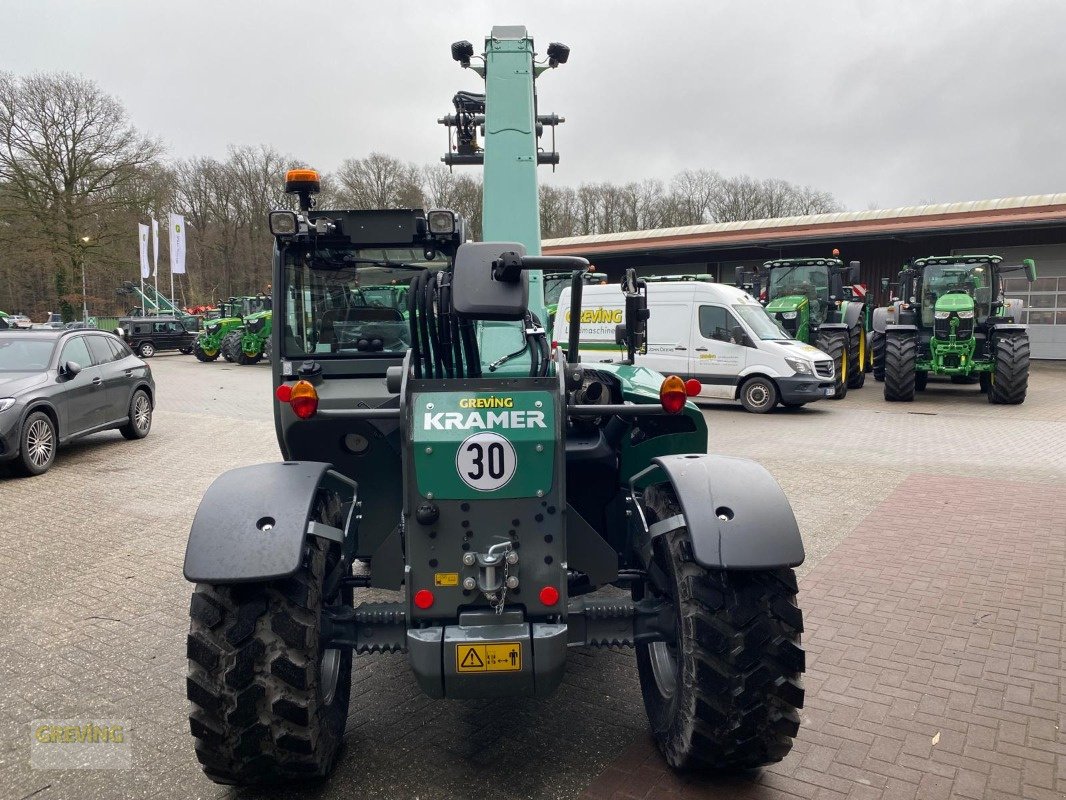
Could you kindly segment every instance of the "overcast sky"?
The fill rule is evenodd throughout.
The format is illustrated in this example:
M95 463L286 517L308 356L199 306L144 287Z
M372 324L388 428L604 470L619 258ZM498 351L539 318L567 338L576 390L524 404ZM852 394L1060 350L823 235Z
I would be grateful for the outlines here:
M542 167L541 180L566 183L666 178L687 167L780 178L833 192L850 210L1066 191L1066 62L1062 50L1066 2L966 0L735 2L556 2L402 2L231 0L164 2L160 0L0 0L0 69L18 73L64 70L83 73L124 102L137 126L162 138L171 156L224 155L228 144L268 144L329 171L346 157L381 151L421 164L437 161L445 148L445 130L434 121L451 110L450 99L457 89L481 90L480 78L450 61L449 43L468 38L479 53L492 24L525 24L542 52L553 39L571 46L571 62L539 80L540 110L565 116L558 143L563 162L554 176Z

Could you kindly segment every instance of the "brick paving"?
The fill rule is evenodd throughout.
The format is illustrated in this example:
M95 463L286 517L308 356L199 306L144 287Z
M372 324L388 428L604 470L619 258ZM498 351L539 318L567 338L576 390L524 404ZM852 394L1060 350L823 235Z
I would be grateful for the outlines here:
M915 475L904 481L855 531L801 581L801 600L806 617L807 699L800 736L792 754L781 763L752 775L708 779L670 774L648 737L642 737L589 784L584 799L737 798L800 798L874 800L921 798L1017 798L1049 800L1066 796L1066 665L1064 590L1066 583L1066 488L981 479Z
M707 783L665 775L650 744L631 651L572 651L563 686L550 698L483 702L431 701L419 694L402 655L358 659L343 755L326 785L237 792L208 782L196 764L187 730L184 678L189 588L180 573L191 516L207 485L225 468L277 459L267 368L198 363L189 357L163 355L152 361L160 393L155 428L144 442L128 443L112 432L63 449L49 474L32 480L0 479L0 716L0 800L68 798L346 798L572 798L586 789L599 798L623 787L631 796L890 797L950 791L961 797L1045 797L1064 788L1061 673L1062 649L1061 540L1066 538L1062 493L1066 480L1066 369L1042 365L1034 371L1024 407L991 409L974 387L932 383L913 405L885 404L874 382L839 403L820 403L803 410L755 417L724 405L707 408L712 451L757 458L779 479L801 523L809 558L801 570L801 600L808 619L809 700L798 748L788 760L764 773ZM131 722L133 770L43 772L28 767L29 720L90 716ZM1032 579L1046 571L1049 586Z

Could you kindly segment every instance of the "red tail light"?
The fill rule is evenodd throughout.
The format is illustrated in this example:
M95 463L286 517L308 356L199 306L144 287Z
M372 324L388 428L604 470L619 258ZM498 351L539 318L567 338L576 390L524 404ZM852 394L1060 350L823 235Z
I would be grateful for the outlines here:
M539 597L542 604L546 606L553 606L558 603L560 596L559 592L554 586L545 586L540 590Z
M680 412L684 407L688 396L686 386L679 376L669 376L662 382L660 390L660 401L663 408L667 413L675 414Z
M288 401L295 415L301 419L308 419L316 413L319 400L316 389L309 381L299 380L288 392ZM279 387L277 396L281 399L282 389L287 387Z
M413 598L414 605L418 608L424 610L428 609L434 604L434 596L429 590L423 589L416 592Z
M702 386L699 380L692 378L685 382L686 394L690 397L694 397L699 395L702 389Z

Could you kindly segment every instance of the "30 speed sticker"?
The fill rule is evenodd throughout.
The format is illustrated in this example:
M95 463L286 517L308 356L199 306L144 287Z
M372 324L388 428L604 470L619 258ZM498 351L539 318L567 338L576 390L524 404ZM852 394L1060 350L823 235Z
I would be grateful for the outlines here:
M490 432L481 432L469 436L460 444L456 456L456 469L463 482L475 490L487 492L499 489L506 485L514 475L517 467L517 458L513 445L503 436Z

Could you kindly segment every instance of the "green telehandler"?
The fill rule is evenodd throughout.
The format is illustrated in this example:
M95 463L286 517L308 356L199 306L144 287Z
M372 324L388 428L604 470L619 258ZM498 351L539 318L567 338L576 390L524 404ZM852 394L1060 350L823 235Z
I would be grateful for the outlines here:
M821 350L834 360L836 381L833 399L843 399L849 390L864 386L866 369L870 358L867 346L867 311L865 298L856 297L851 287L859 281L859 261L853 261L846 265L838 257L779 259L765 262L759 275L760 294L767 310L790 335ZM741 285L743 269L738 266L736 280Z
M898 296L887 307L877 308L873 313L875 377L882 376L886 401L912 401L916 391L924 391L930 374L948 376L954 384L978 382L992 404L1022 404L1027 392L1030 354L1027 326L1021 322L1023 310L1020 301L1006 299L1003 294L1003 274L1021 270L1029 282L1036 280L1036 265L1032 259L1024 259L1021 264L1007 265L999 255L955 255L915 258L898 274ZM886 277L881 284L887 290L890 284Z
M577 647L633 646L651 732L672 768L750 769L785 757L798 730L804 663L794 567L805 557L798 526L784 493L761 465L707 453L706 419L688 398L695 388L632 363L647 344L647 287L630 269L623 280L625 359L610 364L580 363L577 344L586 259L540 255L536 164L558 162L557 154L538 148L539 133L559 118L538 112L534 86L544 72L568 61L569 47L553 42L540 60L524 27L494 27L480 54L466 40L452 45L452 58L484 79L485 95L460 91L447 124L459 134L445 161L484 165L483 242L469 242L462 217L447 209L328 210L314 207L320 183L314 170L290 170L285 189L298 197L299 211L270 212L274 239L273 414L283 461L233 469L214 480L195 513L183 573L195 585L190 606L188 698L196 754L210 779L240 785L326 776L340 752L349 712L353 656L403 652L415 682L429 697L460 699L545 697L562 683L570 651ZM566 353L551 349L544 330L543 269L570 274L573 314ZM407 283L407 311L352 303L361 286ZM402 590L401 600L386 603L365 596L375 588Z

